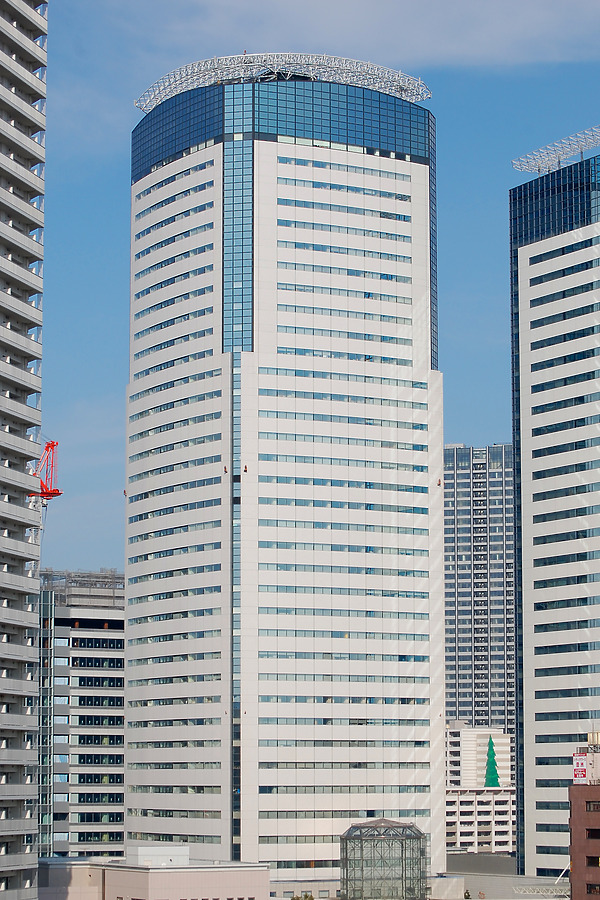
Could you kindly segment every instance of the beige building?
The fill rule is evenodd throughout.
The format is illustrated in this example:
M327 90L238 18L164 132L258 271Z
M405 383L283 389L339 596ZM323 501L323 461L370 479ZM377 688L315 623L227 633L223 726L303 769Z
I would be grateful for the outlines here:
M188 865L186 848L160 848L152 850L152 861L143 859L144 851L122 862L91 862L87 860L44 860L40 862L39 900L181 900L185 897L196 900L269 900L269 868L267 864L208 863Z

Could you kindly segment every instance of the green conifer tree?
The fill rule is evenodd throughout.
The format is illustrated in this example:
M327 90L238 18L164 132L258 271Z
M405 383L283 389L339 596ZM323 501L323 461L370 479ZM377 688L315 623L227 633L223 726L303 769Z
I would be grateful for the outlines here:
M485 787L500 787L496 759L494 743L491 735L490 735L488 744L485 779Z

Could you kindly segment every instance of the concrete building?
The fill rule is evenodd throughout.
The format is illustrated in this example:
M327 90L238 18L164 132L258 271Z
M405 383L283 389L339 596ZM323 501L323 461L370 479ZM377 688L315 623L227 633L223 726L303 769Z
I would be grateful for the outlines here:
M600 746L597 742L600 734L590 735L594 742L580 747L573 758L573 782L569 788L570 815L569 822L570 844L570 880L572 900L583 900L591 895L600 894Z
M0 467L1 475L0 498L0 891L7 900L28 900L36 894L37 772L37 611L40 508L27 495L37 487L28 464L40 457L40 424L43 225L46 40L46 3L35 0L0 0Z
M559 168L568 156L596 143L584 132L516 161L517 168L547 172L513 189L510 194L514 418L517 483L517 542L521 560L520 607L522 611L522 720L519 727L521 833L525 839L519 848L521 868L525 873L557 877L569 862L568 799L573 751L594 731L600 714L599 663L593 661L600 642L599 594L600 524L597 402L600 395L599 345L600 319L600 285L592 271L599 263L600 211L597 201L598 156Z
M513 735L515 730L515 609L513 456L512 445L502 444L483 448L449 445L444 449L444 523L446 650L446 721L460 720L473 726L498 727Z
M429 94L419 80L354 60L286 53L230 57L191 64L158 81L137 101L145 115L133 132L131 347L128 420L127 591L127 736L129 759L126 832L133 843L184 842L196 858L272 862L274 880L338 879L340 835L353 820L382 816L412 820L431 837L433 871L444 870L442 487L441 376L437 370L434 121L418 102Z
M446 738L447 793L446 798L446 844L448 852L501 853L506 854L513 853L515 848L515 789L513 775L513 738L498 728L473 728L461 722L454 722L447 727Z
M124 851L124 578L111 569L97 572L50 571L41 571L40 786L40 856L123 857Z
M121 861L57 860L40 860L40 900L123 900L127 898L143 898L147 900L181 900L182 896L204 900L269 900L270 892L269 868L266 864L245 865L238 863L207 863L191 866L183 848L159 848L149 860L135 854Z

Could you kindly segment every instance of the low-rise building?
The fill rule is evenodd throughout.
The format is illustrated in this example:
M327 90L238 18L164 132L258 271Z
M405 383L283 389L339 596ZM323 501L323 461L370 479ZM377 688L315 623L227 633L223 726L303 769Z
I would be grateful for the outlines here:
M510 853L514 851L515 843L514 829L515 821L515 790L511 775L512 738L500 729L488 728L471 728L460 721L449 724L446 734L447 789L446 798L446 843L448 852Z

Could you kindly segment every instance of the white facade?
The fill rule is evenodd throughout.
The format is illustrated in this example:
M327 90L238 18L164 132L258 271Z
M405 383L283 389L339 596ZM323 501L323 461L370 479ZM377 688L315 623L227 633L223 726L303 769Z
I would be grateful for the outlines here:
M39 857L59 856L122 857L124 853L124 604L123 577L112 570L86 573L50 570L41 571L40 736L40 812Z
M252 193L253 352L222 353L224 143L215 143L160 167L133 184L131 355L128 413L127 636L126 654L128 776L126 830L132 842L186 841L194 858L271 862L273 880L338 878L339 836L351 821L373 815L412 820L431 836L432 871L444 869L442 482L442 402L440 373L431 369L429 170L426 164L281 139L252 143L253 184L240 184Z
M513 739L500 729L488 728L473 728L460 721L450 723L446 733L447 790L446 799L446 846L448 852L512 853L515 847L515 790L512 777ZM499 786L493 787L488 785L488 758L490 737L493 742L494 754Z
M596 728L599 714L597 649L600 645L600 620L592 608L600 602L596 583L600 548L600 508L597 504L598 478L598 406L600 375L597 362L600 321L597 285L590 270L598 263L599 224L591 224L526 244L518 250L519 342L522 537L523 721L525 873L556 875L569 863L568 786L571 782L572 754ZM566 221L572 213L570 194L547 202L558 206L558 221ZM569 168L551 175L571 178ZM584 184L587 161L580 165Z
M43 226L46 33L46 4L32 0L0 0L0 465L1 477L0 506L0 891L7 900L31 900L36 896L37 772L37 602L40 513L27 495L36 488L36 481L29 472L29 462L40 457L40 425Z

